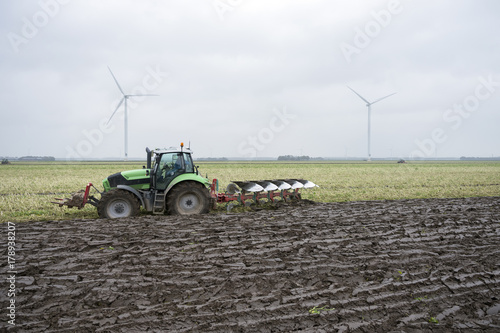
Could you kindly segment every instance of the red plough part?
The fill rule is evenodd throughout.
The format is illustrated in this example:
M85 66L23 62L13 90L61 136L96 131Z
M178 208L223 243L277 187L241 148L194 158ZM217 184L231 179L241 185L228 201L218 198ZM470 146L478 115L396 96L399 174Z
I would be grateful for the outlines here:
M61 207L63 206L67 206L70 208L77 207L75 208L81 209L88 203L95 206L97 201L94 196L90 195L90 190L92 186L97 190L92 183L88 183L85 189L78 192L72 193L71 198L54 198L58 201L54 201L51 203L57 204Z
M270 203L278 200L289 201L293 199L301 200L301 195L298 191L302 188L310 188L319 186L312 182L300 179L274 180L250 181L234 181L227 186L226 192L220 193L218 192L219 188L218 179L213 179L211 186L211 196L216 203L226 203L234 201L244 204L246 200L253 200L254 203L258 204L260 199L267 199Z

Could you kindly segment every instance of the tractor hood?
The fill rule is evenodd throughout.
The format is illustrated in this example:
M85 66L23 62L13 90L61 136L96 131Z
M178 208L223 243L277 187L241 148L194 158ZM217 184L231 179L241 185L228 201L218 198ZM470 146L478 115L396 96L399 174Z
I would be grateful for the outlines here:
M151 169L136 169L113 174L109 176L103 180L103 186L105 191L115 188L119 185L127 185L138 190L148 190L150 187L150 179Z

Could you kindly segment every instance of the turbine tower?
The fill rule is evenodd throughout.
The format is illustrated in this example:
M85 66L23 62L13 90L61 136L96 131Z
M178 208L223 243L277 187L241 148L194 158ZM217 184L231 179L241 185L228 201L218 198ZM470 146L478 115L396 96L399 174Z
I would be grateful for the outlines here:
M396 92L380 98L372 102L370 102L363 97L354 90L348 86L346 86L365 102L368 109L368 161L372 160L371 159L370 143L371 129L371 124L370 126L371 118L371 105L395 94L396 94Z
M129 159L128 158L128 120L127 101L130 97L141 96L157 96L159 95L151 94L125 94L114 75L109 66L107 66L118 88L122 94L123 96L107 123L108 125L114 115L123 103L124 103L124 146L125 160Z

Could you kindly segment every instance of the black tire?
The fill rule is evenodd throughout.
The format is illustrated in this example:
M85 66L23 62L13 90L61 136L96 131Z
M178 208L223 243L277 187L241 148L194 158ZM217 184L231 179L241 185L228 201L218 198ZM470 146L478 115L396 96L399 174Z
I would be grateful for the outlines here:
M180 215L203 214L208 213L210 209L210 194L207 188L206 188L201 184L194 182L185 181L178 184L172 189L168 195L167 201L168 213L174 215Z
M97 206L98 215L102 218L124 218L138 215L140 210L140 204L138 200L135 195L125 190L113 189L102 194Z

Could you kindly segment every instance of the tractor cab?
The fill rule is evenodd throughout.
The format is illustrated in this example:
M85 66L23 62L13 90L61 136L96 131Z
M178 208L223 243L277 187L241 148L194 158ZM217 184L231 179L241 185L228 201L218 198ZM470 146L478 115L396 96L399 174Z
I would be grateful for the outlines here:
M147 157L147 165L142 169L123 171L109 176L102 181L104 190L101 194L101 199L93 203L97 208L99 216L110 218L134 216L138 214L141 206L147 211L157 214L169 213L182 215L208 213L211 198L209 189L210 185L208 180L200 175L192 160L192 151L181 144L180 149L175 147L164 149L151 150L146 147Z
M167 189L173 179L183 174L187 173L192 174L197 173L194 166L191 155L193 153L188 149L184 149L181 145L181 150L174 148L163 150L158 149L154 150L155 157L152 169L152 187L156 190L163 191Z

